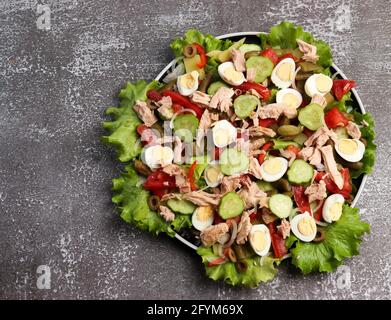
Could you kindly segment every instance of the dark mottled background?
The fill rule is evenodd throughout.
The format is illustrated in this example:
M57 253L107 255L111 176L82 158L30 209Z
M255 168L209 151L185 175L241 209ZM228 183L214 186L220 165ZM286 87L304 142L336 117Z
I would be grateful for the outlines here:
M0 298L34 299L39 298L157 298L187 299L212 298L266 299L319 298L340 299L391 298L391 261L389 193L390 187L390 123L389 98L391 81L390 68L391 5L389 0L283 1L144 1L106 0L94 1L26 0L0 1ZM122 223L116 215L110 200L110 181L120 170L113 153L99 143L104 109L116 103L116 96L125 80L151 79L172 59L169 47L170 39L183 33L187 28L195 27L216 35L237 31L267 31L270 26L284 19L303 24L307 29L332 44L336 64L343 69L348 77L358 80L358 91L367 110L373 113L377 123L378 163L358 203L364 219L372 223L372 233L362 242L362 255L347 262L348 267L330 275L323 274L304 277L284 267L275 280L254 290L234 288L208 280L197 255L180 243L164 236L157 238ZM38 265L49 265L52 273L51 290L36 289ZM37 28L38 4L47 4L51 11L51 29L45 31ZM340 277L348 271L351 276L350 287L338 286Z

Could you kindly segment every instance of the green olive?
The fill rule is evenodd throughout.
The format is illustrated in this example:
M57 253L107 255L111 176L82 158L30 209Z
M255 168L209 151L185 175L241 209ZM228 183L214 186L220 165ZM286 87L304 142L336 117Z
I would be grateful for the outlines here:
M324 228L318 226L317 229L316 237L314 238L313 242L318 242L318 243L323 241L324 239L325 241L326 236Z
M244 259L243 261L237 261L235 264L235 265L237 272L242 273L246 272L247 271L247 267L248 267L247 263Z
M186 58L190 58L194 57L197 52L197 50L195 46L191 44L187 45L183 48L183 54Z
M301 126L287 125L283 125L278 128L278 134L282 136L294 136L299 134L303 131L303 127Z
M230 247L228 248L227 248L226 252L226 256L228 256L229 260L234 263L238 262L237 261L237 259L235 251Z
M148 205L151 210L157 210L159 208L160 204L160 198L157 196L153 195L148 198Z

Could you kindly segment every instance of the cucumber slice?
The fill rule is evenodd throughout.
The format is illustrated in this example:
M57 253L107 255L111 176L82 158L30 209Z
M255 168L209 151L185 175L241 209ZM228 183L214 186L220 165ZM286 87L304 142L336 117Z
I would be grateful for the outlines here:
M220 168L223 174L228 175L233 175L247 170L249 165L249 159L245 153L240 151L235 148L226 148L222 153L219 160Z
M253 51L260 51L262 50L260 46L255 44L244 44L238 49L241 51L245 54L245 53Z
M260 189L265 192L266 192L270 191L275 190L275 189L270 182L268 182L261 180L263 181L258 181L256 182L259 188Z
M273 144L274 142L273 149L276 150L284 149L290 145L297 146L295 147L300 147L299 144L294 141L283 140L277 139L273 139L272 138Z
M345 127L338 127L334 129L334 131L336 134L338 139L348 139L349 137L347 131Z
M290 183L297 184L305 184L310 182L313 176L314 172L314 170L312 166L305 161L300 159L298 159L293 162L291 166L287 172L287 176Z
M196 208L196 206L192 203L186 200L176 199L169 199L167 202L168 207L175 212L183 214L192 214Z
M314 103L312 103L300 110L298 117L299 122L310 130L315 131L323 125L324 121L324 111L322 107L318 104Z
M258 83L262 83L265 79L271 75L274 67L274 65L270 59L262 56L251 56L246 62L246 69L253 68L255 69L255 76L254 81Z
M256 97L252 95L241 95L235 99L234 104L234 109L235 113L239 118L244 119L250 116L251 114L257 107L260 103L260 100Z
M281 219L289 217L290 214L293 207L293 203L291 198L289 196L282 194L275 194L270 197L269 202L269 207L272 212L273 213Z
M185 114L183 115L179 115L173 120L174 130L175 134L182 140L187 143L189 143L193 141L193 139L196 135L196 131L197 131L199 125L199 121L197 117L192 114Z
M221 217L222 218L226 220L226 219L233 218L239 215L243 212L244 208L244 201L234 192L229 192L222 197L218 212Z
M295 142L299 144L299 145L303 145L304 143L308 138L304 133L300 133L300 134L294 137L293 140Z
M218 81L211 83L208 88L207 91L208 94L213 96L221 87L228 87L228 85L222 81Z

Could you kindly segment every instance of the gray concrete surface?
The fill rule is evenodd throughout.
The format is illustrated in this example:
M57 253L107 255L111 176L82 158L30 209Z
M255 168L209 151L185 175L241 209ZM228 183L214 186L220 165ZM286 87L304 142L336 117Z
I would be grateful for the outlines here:
M199 1L41 0L0 0L0 299L70 298L199 299L292 299L296 298L337 299L391 299L390 185L390 119L389 100L391 80L390 67L391 4L389 0L281 1ZM360 256L348 261L345 268L333 274L303 276L284 267L275 280L254 290L234 288L208 280L197 255L178 242L164 236L157 238L122 223L116 215L110 200L110 179L119 173L119 166L112 152L99 143L104 109L116 103L117 92L126 80L151 79L172 59L169 47L170 39L181 34L191 26L216 35L235 31L268 30L270 26L284 19L299 23L332 45L336 62L348 76L358 81L358 91L367 110L373 113L377 123L378 162L358 205L364 218L372 224L372 232L363 243ZM51 269L51 286L48 290L37 289L37 268L45 264ZM42 30L42 24L39 4L46 4L50 9L50 30ZM347 271L350 276L350 283L340 282Z

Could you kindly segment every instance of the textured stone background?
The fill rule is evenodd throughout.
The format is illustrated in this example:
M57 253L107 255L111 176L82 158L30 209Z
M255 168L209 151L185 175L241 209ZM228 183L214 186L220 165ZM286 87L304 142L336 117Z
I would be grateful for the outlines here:
M34 299L39 298L155 298L190 299L209 298L270 299L315 298L342 299L391 298L391 253L389 207L391 138L390 133L389 88L391 84L390 65L391 4L389 0L281 1L199 1L51 0L0 0L0 298ZM361 255L347 262L348 268L333 274L304 276L284 267L275 280L254 290L230 287L207 279L197 255L180 243L164 236L155 238L120 222L110 201L110 179L119 173L119 167L113 153L99 143L104 109L116 103L116 95L125 80L152 79L171 59L169 47L170 39L183 33L187 28L196 27L216 35L235 31L268 30L270 26L285 19L302 24L311 32L330 43L334 51L335 61L349 77L358 80L358 91L367 110L373 113L377 124L378 162L358 205L364 218L372 224L372 233L363 241ZM37 275L36 270L38 265L49 265L52 271L51 290L38 290L36 286ZM43 31L36 26L38 4L48 4L51 10L51 30ZM351 272L351 288L338 288L338 279L346 270Z

